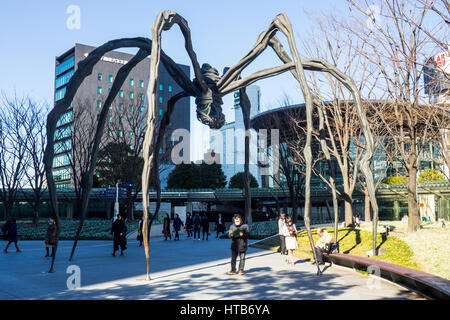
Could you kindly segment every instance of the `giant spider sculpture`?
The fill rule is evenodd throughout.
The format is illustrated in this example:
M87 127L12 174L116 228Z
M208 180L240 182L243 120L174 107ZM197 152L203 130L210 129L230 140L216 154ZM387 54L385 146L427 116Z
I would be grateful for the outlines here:
M112 40L92 51L87 58L80 62L77 69L68 84L64 98L58 102L49 114L47 120L47 143L44 160L52 207L57 221L58 239L60 227L56 191L51 168L54 154L54 135L57 122L69 106L84 78L91 74L93 67L106 52L123 47L136 47L140 50L131 60L118 71L110 92L101 110L94 140L89 171L83 178L84 187L82 193L81 215L79 232L82 226L92 185L98 148L105 124L109 108L130 71L138 63L150 55L150 77L147 92L148 102L147 125L143 147L144 165L142 175L143 217L143 234L147 268L147 279L150 279L150 250L148 241L149 227L149 179L152 172L157 175L157 207L150 220L150 226L158 211L161 193L157 168L159 164L157 155L162 143L164 134L177 101L182 98L191 96L195 97L198 120L214 129L222 127L226 121L221 108L223 95L240 89L242 110L249 110L250 106L245 90L248 85L262 79L290 71L299 83L306 102L307 133L304 154L306 162L305 203L304 220L311 247L314 246L310 228L310 184L312 165L311 145L313 124L312 115L317 102L308 86L304 70L328 72L342 83L352 94L367 145L366 151L360 165L368 186L373 212L378 213L372 173L370 165L374 152L373 137L362 104L359 92L352 79L327 62L320 59L308 59L300 60L289 19L285 14L280 14L275 17L268 29L260 34L254 46L238 63L231 67L221 76L216 69L205 63L200 67L192 46L190 30L186 20L175 12L167 10L158 14L152 28L152 40L145 38L132 38ZM192 82L182 71L173 60L161 50L161 32L170 29L175 23L179 26L185 40L185 46L193 67L195 77ZM168 102L167 109L160 122L156 141L154 141L156 122L155 112L156 104L156 89L158 78L158 69L161 61L167 70L183 91L171 97ZM258 71L242 79L241 72L265 50L270 45L283 63L278 66ZM289 44L290 56L284 49L276 35L278 31L285 35ZM50 272L54 272L53 267L55 256L53 254Z

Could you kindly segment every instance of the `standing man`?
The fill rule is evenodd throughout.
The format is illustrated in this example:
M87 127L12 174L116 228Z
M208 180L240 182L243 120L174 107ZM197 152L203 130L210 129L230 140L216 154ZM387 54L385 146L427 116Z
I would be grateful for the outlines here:
M225 231L225 224L221 213L219 213L216 222L216 238L218 238L220 232L221 234L222 232L222 236Z
M185 227L187 232L187 236L188 238L192 236L192 218L190 212L187 212L186 217Z
M236 264L237 256L240 255L239 268L238 275L244 275L245 257L248 246L248 238L250 234L249 226L243 223L241 216L237 214L233 216L233 222L229 230L229 236L232 240L231 247L232 256L231 257L231 271L228 273L233 276L236 272Z
M119 214L118 214L116 219L113 224L112 227L110 234L113 234L113 251L112 256L115 256L115 252L119 249L119 245L121 250L121 255L123 255L123 251L126 250L126 236L127 228L125 223L121 215Z
M200 235L201 219L198 213L196 213L193 219L194 238L194 240L200 240Z
M202 216L201 220L202 228L202 240L205 240L205 233L206 235L206 240L208 240L209 232L209 223L208 218L205 212Z
M280 253L283 255L287 255L286 244L285 239L286 233L285 235L286 216L284 212L281 212L279 217L278 224L279 229L280 247Z
M56 243L56 226L55 221L53 218L49 218L45 240L46 253L45 257L49 257L49 246L52 246L52 251L51 255L53 256L54 254Z

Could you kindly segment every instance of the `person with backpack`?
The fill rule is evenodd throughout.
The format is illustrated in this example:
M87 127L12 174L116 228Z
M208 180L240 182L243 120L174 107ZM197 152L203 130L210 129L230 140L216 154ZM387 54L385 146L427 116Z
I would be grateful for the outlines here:
M14 242L16 249L17 252L23 252L19 249L18 244L17 222L16 220L12 220L6 222L2 229L6 235L6 239L8 242L4 250L5 253L8 253L8 249L10 245L10 244Z
M248 240L250 233L249 226L243 223L241 216L237 214L233 216L233 223L230 227L229 232L229 236L232 240L231 247L232 256L231 254L231 271L227 274L234 275L236 272L236 266L237 256L240 255L239 269L238 274L243 276L244 272L245 260L246 253L248 246Z
M178 214L176 214L173 222L173 226L175 233L174 241L179 240L179 232L182 226L184 226L184 224L180 218Z
M200 240L200 235L201 219L198 213L196 213L193 219L193 224L194 236L194 240Z
M56 241L56 224L54 219L53 218L49 218L45 240L46 253L45 257L49 257L49 246L52 246L52 251L51 255L53 256L55 251Z

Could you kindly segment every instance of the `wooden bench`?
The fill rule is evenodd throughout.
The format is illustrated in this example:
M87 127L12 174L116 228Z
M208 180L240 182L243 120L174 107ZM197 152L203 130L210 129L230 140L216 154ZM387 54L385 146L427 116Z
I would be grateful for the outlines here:
M380 271L379 276L393 282L418 292L430 298L439 299L450 300L450 281L446 279L420 271L402 266L358 256L339 253L334 253L330 254L324 253L324 261L351 268L365 270L370 266L378 267Z

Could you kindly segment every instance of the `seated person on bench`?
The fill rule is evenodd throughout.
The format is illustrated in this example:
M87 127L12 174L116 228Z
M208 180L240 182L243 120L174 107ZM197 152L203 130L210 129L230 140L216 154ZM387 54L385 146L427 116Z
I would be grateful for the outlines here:
M332 239L331 235L324 229L320 227L317 231L317 233L320 237L317 241L314 248L319 265L323 265L324 264L323 257L323 252L326 252L326 245L330 243L331 243Z

